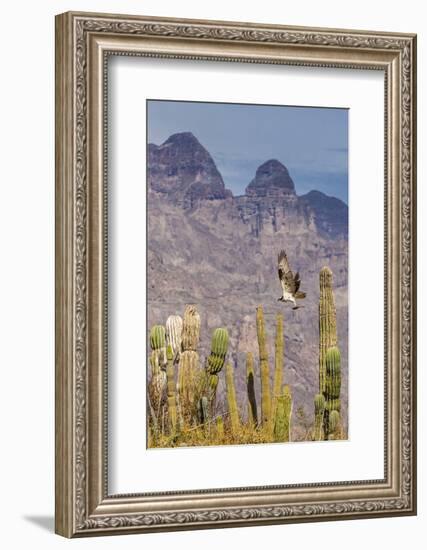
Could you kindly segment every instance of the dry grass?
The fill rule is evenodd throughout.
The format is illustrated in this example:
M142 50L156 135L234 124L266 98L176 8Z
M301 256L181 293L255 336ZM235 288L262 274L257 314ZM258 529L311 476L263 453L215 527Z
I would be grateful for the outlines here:
M149 430L148 448L165 448L188 447L211 446L235 445L277 443L284 443L275 440L271 432L271 427L256 427L251 424L246 423L242 423L238 431L233 432L227 418L224 416L223 433L219 433L215 421L210 422L203 426L184 427L181 432L179 432L174 435L160 433L155 437L151 426ZM291 442L313 441L313 430L304 431L298 430L294 430ZM347 435L341 427L337 432L335 440L347 440Z

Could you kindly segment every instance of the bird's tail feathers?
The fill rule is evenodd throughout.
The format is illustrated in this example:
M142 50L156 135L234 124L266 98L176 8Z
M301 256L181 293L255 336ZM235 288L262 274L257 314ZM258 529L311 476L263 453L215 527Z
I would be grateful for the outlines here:
M306 293L301 291L297 291L295 295L295 298L300 299L302 299L306 297Z

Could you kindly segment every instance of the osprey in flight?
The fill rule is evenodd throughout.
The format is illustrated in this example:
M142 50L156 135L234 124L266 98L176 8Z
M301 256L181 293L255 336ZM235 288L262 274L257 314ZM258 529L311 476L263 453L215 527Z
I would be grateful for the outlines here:
M286 254L283 249L278 256L278 273L282 289L282 296L277 300L285 302L290 302L294 305L293 310L297 309L302 306L296 306L296 299L302 299L306 297L306 293L299 291L299 289L301 282L298 271L294 274L290 269Z

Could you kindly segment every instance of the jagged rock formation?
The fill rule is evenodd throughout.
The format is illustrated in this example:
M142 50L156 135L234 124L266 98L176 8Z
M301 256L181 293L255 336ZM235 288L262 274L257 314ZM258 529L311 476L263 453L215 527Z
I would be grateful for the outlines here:
M194 203L201 199L222 199L232 195L230 191L226 190L222 177L209 153L189 131L172 135L160 146L149 144L148 149L148 179L152 190L162 193L167 194L169 198L176 201L184 207L192 207Z
M295 188L293 180L292 180L286 167L276 159L271 159L259 166L256 172L255 177L246 188L246 196L253 197L281 196L284 194L295 195Z
M347 206L339 200L314 190L303 197L296 196L294 184L285 166L273 158L260 166L243 196L234 197L225 187L221 176L208 152L191 133L174 134L161 146L149 144L148 190L148 326L165 322L169 315L182 314L186 304L197 303L201 318L201 356L207 356L212 331L219 326L226 326L230 334L229 355L235 365L237 398L243 401L245 393L245 355L246 351L258 352L255 327L255 309L258 304L264 305L270 352L273 359L274 322L277 311L284 311L285 353L285 382L292 385L295 411L301 405L310 420L313 412L313 398L318 389L318 323L319 271L326 264L333 270L343 372L342 401L345 422L347 402L347 275L348 269ZM277 274L277 253L282 248L286 249L293 268L300 271L302 282L301 289L307 292L303 309L293 311L276 300L280 295L280 286ZM218 389L220 402L223 391L221 382Z

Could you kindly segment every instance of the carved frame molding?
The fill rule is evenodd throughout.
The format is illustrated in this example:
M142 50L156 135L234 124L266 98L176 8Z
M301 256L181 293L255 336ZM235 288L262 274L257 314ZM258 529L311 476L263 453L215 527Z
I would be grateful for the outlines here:
M56 17L56 412L56 532L67 537L107 534L385 516L416 514L416 425L415 421L416 343L415 321L416 309L415 125L416 113L416 39L414 35L323 29L312 29L225 22L183 20L70 12ZM254 63L280 63L322 67L368 68L385 72L386 254L387 295L386 300L386 418L385 479L360 482L311 484L295 486L248 488L134 495L108 495L106 473L106 391L104 317L105 219L106 139L105 135L106 59L110 55L132 55Z

